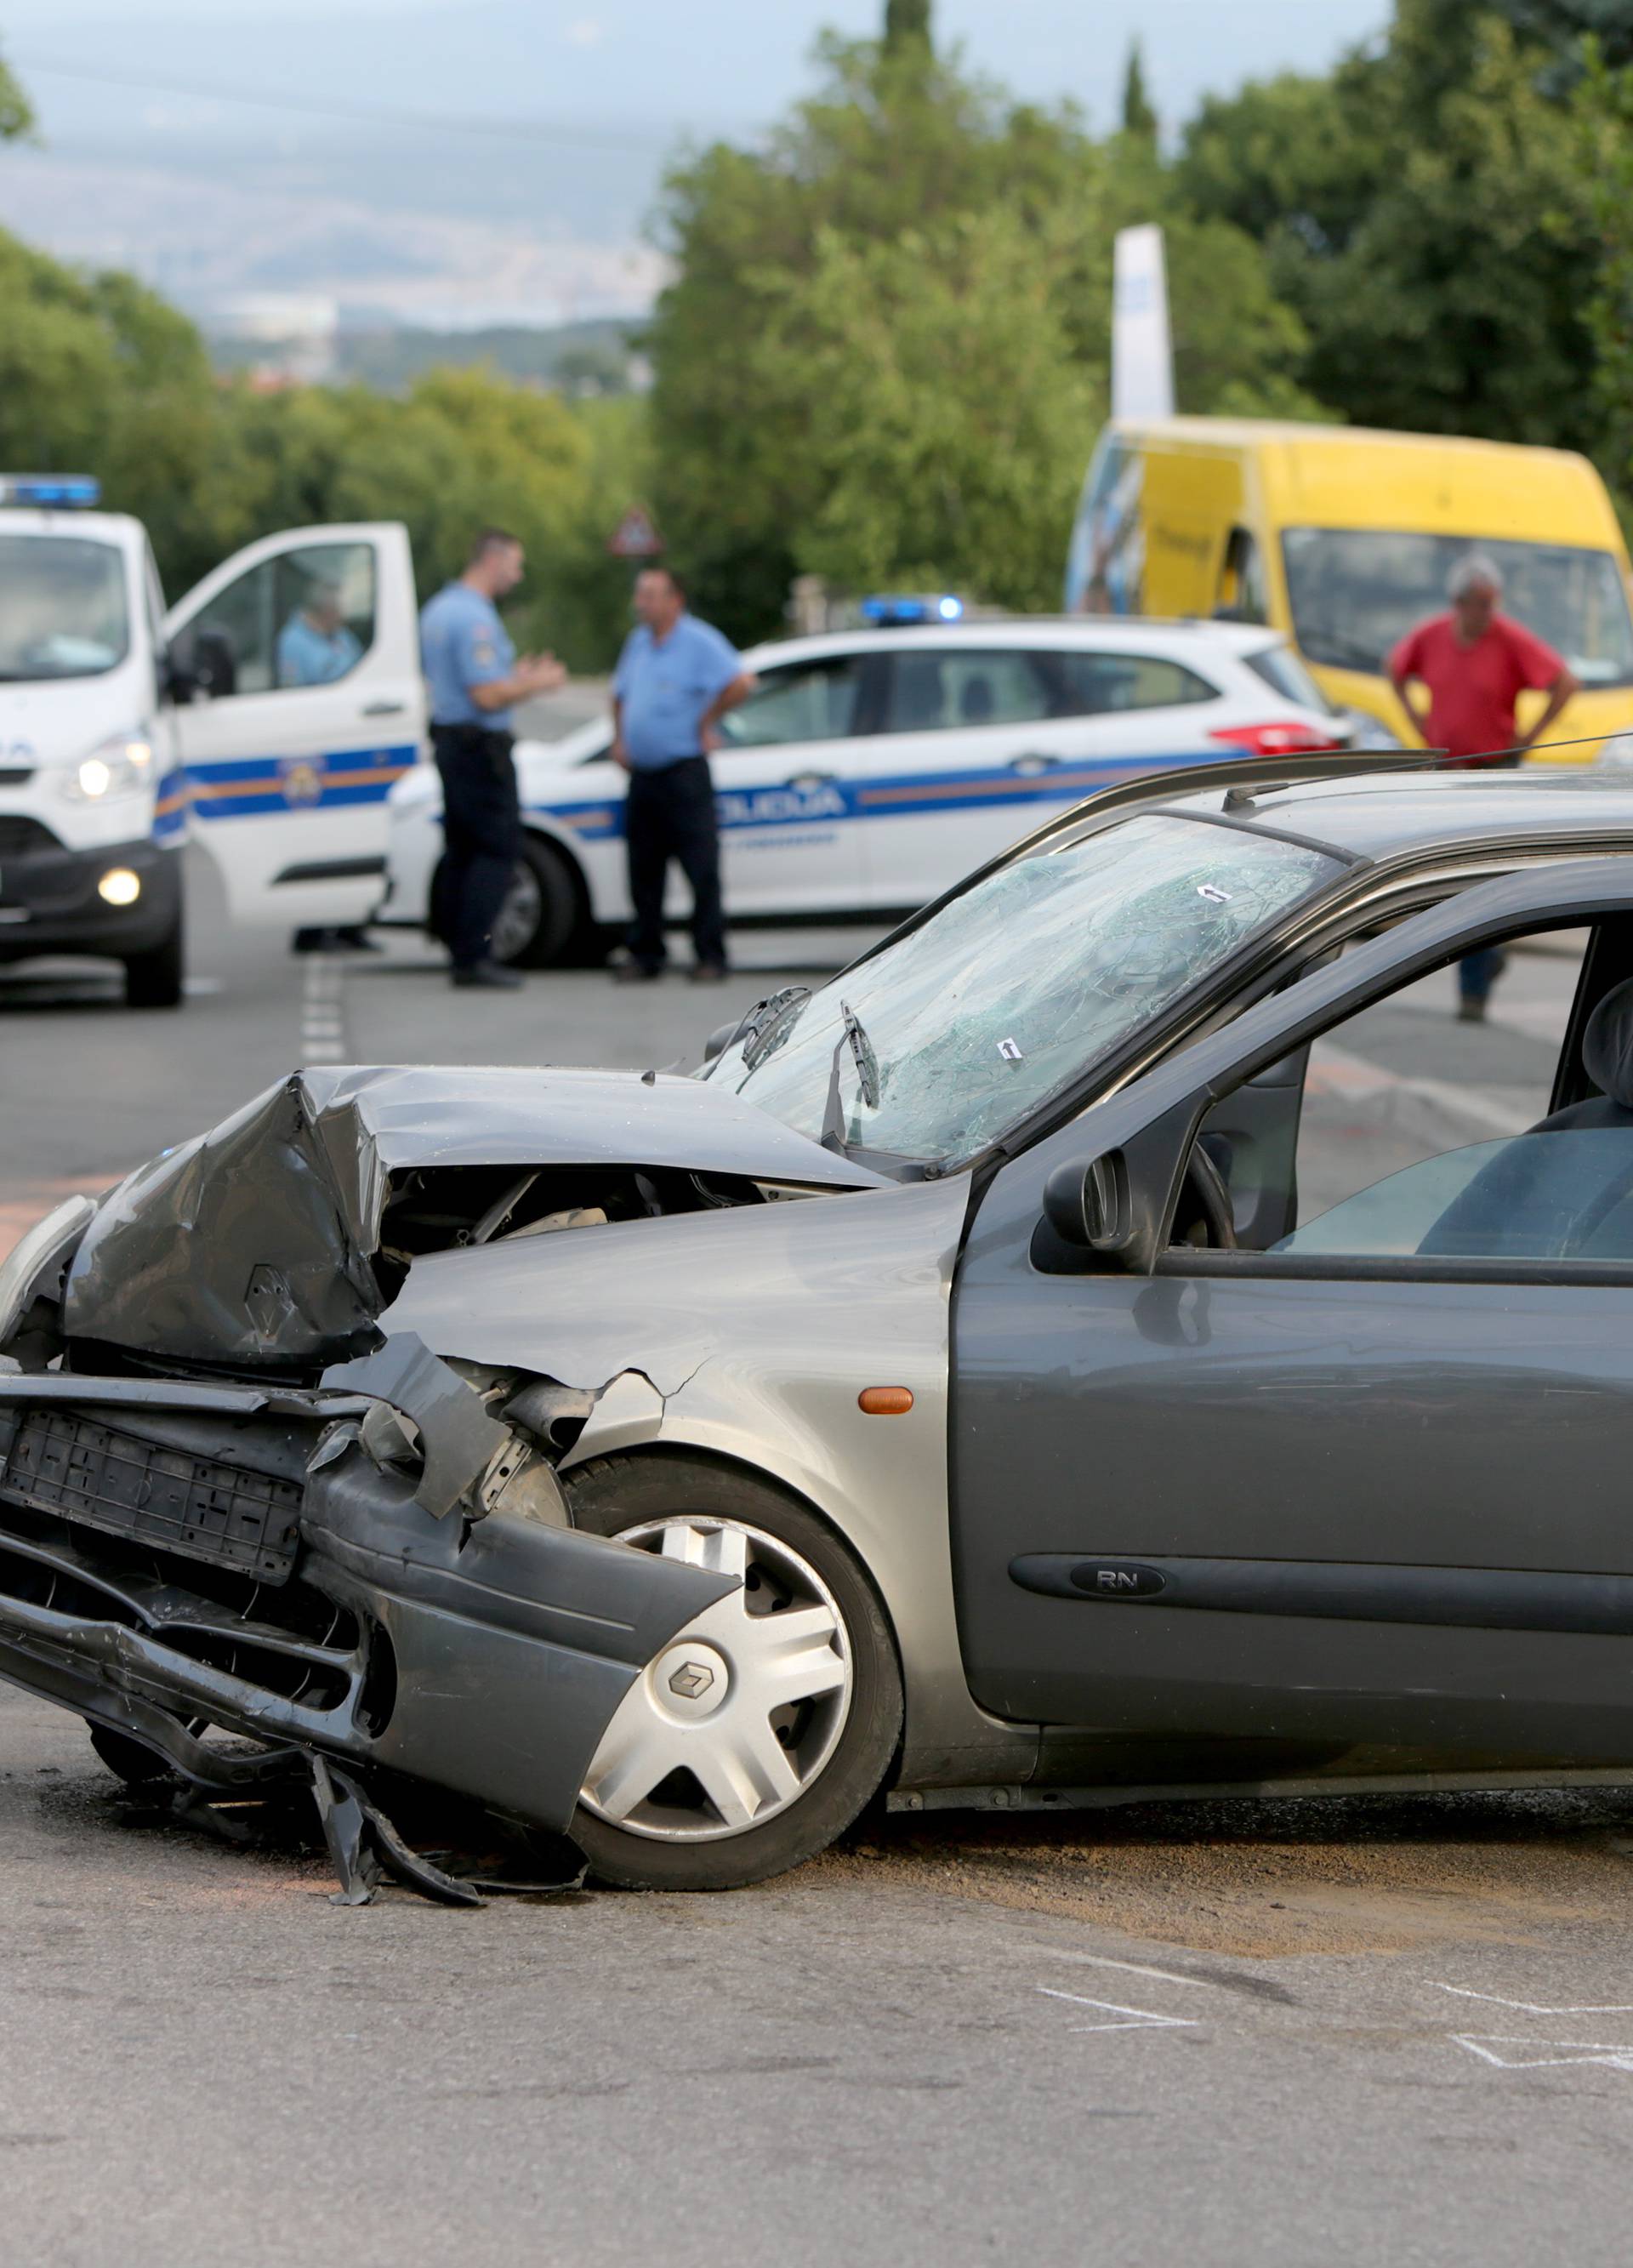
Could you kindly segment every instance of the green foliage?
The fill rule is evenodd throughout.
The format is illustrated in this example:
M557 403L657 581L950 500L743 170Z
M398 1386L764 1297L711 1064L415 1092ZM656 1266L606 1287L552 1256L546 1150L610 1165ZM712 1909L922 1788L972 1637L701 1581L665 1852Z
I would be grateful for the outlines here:
M1595 41L1585 50L1585 75L1573 105L1580 167L1589 188L1592 218L1599 238L1600 267L1588 316L1596 350L1595 391L1606 424L1605 457L1613 476L1624 483L1633 477L1633 66L1615 67Z
M0 56L0 142L11 139L20 139L32 135L34 126L33 111L23 87Z
M945 60L828 39L818 49L827 82L756 151L715 144L670 176L665 217L678 276L660 302L651 331L656 505L701 609L745 639L775 628L793 573L819 571L852 585L933 577L1013 604L1053 604L1073 497L1106 406L1113 234L1125 222L1160 217L1168 226L1180 395L1194 409L1250 399L1290 413L1313 407L1294 382L1306 342L1298 319L1273 300L1261 250L1225 219L1194 220L1181 204L1152 140L1127 135L1097 144L1074 113L1017 106Z
M1599 255L1570 119L1539 83L1540 51L1522 46L1501 15L1450 0L1401 0L1384 48L1350 58L1324 81L1286 76L1205 104L1187 136L1179 187L1195 208L1244 227L1265 247L1274 288L1306 326L1310 346L1299 377L1311 392L1358 423L1591 448L1600 431L1585 317Z
M1122 104L1122 130L1127 135L1156 144L1159 122L1146 90L1140 43L1136 39L1129 47Z

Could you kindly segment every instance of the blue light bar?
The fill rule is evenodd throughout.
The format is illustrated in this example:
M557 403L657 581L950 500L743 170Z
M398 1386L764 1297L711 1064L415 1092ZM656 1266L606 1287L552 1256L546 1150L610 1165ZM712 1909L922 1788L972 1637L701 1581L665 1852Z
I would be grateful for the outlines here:
M100 503L100 481L87 475L16 475L0 476L0 504L62 510L93 509Z
M924 596L876 594L863 599L859 610L864 621L876 627L913 626L937 622L950 622L960 620L964 612L963 601L952 594Z

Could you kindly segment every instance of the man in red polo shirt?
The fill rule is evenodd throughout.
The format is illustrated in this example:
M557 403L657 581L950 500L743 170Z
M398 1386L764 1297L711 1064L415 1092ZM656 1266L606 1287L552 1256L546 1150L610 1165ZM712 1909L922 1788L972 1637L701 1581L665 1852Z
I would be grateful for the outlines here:
M1474 552L1460 562L1448 582L1451 612L1424 621L1400 642L1390 657L1389 673L1398 694L1431 747L1443 750L1445 766L1460 770L1518 766L1525 750L1542 738L1578 688L1578 681L1561 655L1519 622L1498 610L1504 585L1500 571L1488 556ZM1460 1015L1466 1020L1483 1020L1490 987L1504 964L1502 953L1490 949L1468 956L1460 965ZM1544 691L1547 702L1534 725L1522 735L1516 723L1517 696L1527 689ZM1425 686L1431 697L1426 713L1414 708L1406 688L1414 679Z

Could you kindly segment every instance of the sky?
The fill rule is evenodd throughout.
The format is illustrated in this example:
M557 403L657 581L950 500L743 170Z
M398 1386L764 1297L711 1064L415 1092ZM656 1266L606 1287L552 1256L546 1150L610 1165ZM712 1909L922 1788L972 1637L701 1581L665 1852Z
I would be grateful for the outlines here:
M0 153L0 222L64 257L131 266L199 311L250 292L322 294L350 313L454 324L639 311L661 279L661 262L644 237L666 160L690 141L754 133L813 84L809 49L822 26L859 35L876 31L883 0L327 0L320 10L290 0L0 0L0 42L40 111L45 149ZM1166 128L1176 129L1203 95L1284 68L1320 70L1388 18L1381 0L938 0L938 39L1029 100L1078 102L1096 128L1113 122L1130 40L1141 39L1148 85Z

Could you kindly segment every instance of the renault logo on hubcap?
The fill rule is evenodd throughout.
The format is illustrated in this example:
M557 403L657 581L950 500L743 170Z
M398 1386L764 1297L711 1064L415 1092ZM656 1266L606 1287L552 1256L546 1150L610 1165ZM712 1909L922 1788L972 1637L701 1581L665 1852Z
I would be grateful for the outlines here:
M696 1699L707 1691L715 1682L715 1672L704 1663L688 1660L677 1668L668 1680L669 1690L677 1696L688 1700Z

